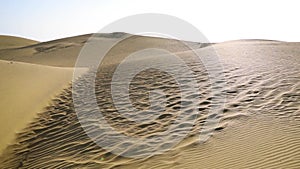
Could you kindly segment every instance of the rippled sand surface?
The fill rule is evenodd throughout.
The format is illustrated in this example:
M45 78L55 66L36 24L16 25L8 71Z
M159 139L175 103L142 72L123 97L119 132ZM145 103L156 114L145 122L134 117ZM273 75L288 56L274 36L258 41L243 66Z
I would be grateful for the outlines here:
M17 134L17 138L13 144L6 148L0 159L0 168L296 168L300 168L300 43L291 43L255 40L257 41L238 41L222 43L197 49L199 55L207 59L205 64L194 58L192 52L183 47L178 51L178 46L164 47L183 59L193 74L186 73L182 65L166 56L158 53L145 53L143 58L134 58L124 67L125 73L141 67L132 65L139 65L167 63L165 69L178 75L180 80L170 73L156 69L146 69L134 75L130 82L128 92L119 88L113 93L110 87L112 83L119 87L129 79L121 73L117 81L112 82L113 76L112 72L117 71L117 65L126 55L121 53L113 62L106 60L100 69L93 70L79 78L73 88L88 89L95 85L95 101L92 93L81 90L72 93L72 87L67 88L58 96L54 99L52 104L21 132ZM221 90L218 94L225 98L225 104L217 108L217 113L211 113L216 97L213 86ZM125 49L134 51L132 44L136 39L130 39L128 43L120 44L120 48L113 49L109 56L114 57L116 50ZM208 70L221 70L221 74L214 74L221 77L212 86ZM103 145L110 146L109 150L99 146L88 136L94 136ZM128 150L138 150L139 158L129 158ZM216 53L222 66L214 64L210 61ZM109 130L106 125L99 124L99 118L103 118L114 130ZM122 138L139 138L140 147L135 147L135 143L130 139ZM97 72L95 83L88 83L93 77L93 72ZM211 136L203 142L198 141L200 136ZM168 147L168 151L153 155L152 154ZM102 113L100 117L94 107L95 103ZM129 147L126 151L118 152L119 147ZM73 102L73 97L83 97L80 101ZM211 119L217 120L217 124L206 123ZM183 137L178 144L172 145L176 139ZM196 81L196 86L192 84L191 79ZM138 116L139 121L131 120ZM196 93L190 89L196 87ZM117 98L117 105L112 94ZM121 133L123 137L113 132ZM181 118L180 123L175 120ZM117 110L118 103L121 109ZM111 150L118 153L110 153ZM122 101L127 104L122 105Z

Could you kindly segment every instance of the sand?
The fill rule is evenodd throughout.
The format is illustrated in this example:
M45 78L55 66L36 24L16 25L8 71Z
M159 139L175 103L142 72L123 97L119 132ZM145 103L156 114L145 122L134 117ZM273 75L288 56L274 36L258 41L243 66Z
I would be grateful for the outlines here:
M15 48L19 48L27 46L32 45L39 43L38 41L28 39L24 38L17 37L4 35L0 35L0 50L3 49Z
M1 110L1 118L0 122L1 126L0 135L1 139L0 146L1 151L12 142L16 132L20 132L24 128L33 120L37 113L42 111L59 92L68 85L72 78L73 73L73 69L69 68L61 68L17 62L0 61L0 72L1 82L0 86L1 96L1 100L0 104Z
M71 38L67 38L59 40L47 42L38 43L20 48L9 48L0 50L0 60L14 61L30 63L50 66L63 67L73 67L75 63L77 57L83 45L91 35L82 35L82 36Z
M9 105L18 103L28 108L26 115L27 119L15 119L16 116L25 116L22 111L15 110L8 114L8 125L18 131L14 140L6 140L10 145L5 148L0 159L0 168L180 168L300 168L300 154L299 129L300 121L300 68L300 43L258 40L247 40L226 42L204 47L197 49L197 53L204 57L210 56L216 49L222 66L226 85L221 81L216 82L221 86L221 94L227 97L225 107L219 107L221 114L212 115L209 111L213 106L215 96L210 93L212 89L207 73L202 64L196 62L192 56L192 52L176 41L157 38L141 37L134 37L122 43L111 51L108 56L115 57L113 61L109 59L104 60L104 67L97 70L96 89L96 103L100 108L106 120L115 130L124 134L129 137L135 137L145 139L142 143L145 152L157 151L171 143L172 139L165 137L161 140L155 139L164 135L170 125L174 124L180 130L168 134L174 138L183 136L182 131L188 126L192 126L191 131L179 144L162 154L139 158L128 158L116 155L98 146L88 135L94 133L98 139L103 140L113 133L109 130L96 130L96 120L90 115L96 111L89 106L93 101L90 93L85 91L72 94L72 87L68 85L71 69L61 67L71 67L81 46L77 43L83 40L88 35L48 42L46 44L72 44L72 57L61 57L62 63L53 58L47 63L47 57L42 59L37 56L47 56L51 54L56 58L69 55L67 48L56 48L36 54L36 47L29 46L26 50L31 57L24 59L20 55L16 57L11 57L14 50L10 49L5 51L8 56L0 55L1 59L26 62L20 63L1 62L6 70L11 70L14 75L24 71L25 76L8 76L9 72L4 72L0 77L6 81L1 86L1 91L18 91L25 94L7 93L7 103L1 102L1 110L9 110ZM129 105L125 105L125 114L118 113L112 101L110 85L112 76L111 72L117 70L116 64L129 53L145 47L162 47L185 59L195 74L194 78L200 83L198 87L201 98L194 100L195 94L188 90L192 87L189 82L181 96L178 86L174 79L166 74L155 69L151 69L140 72L131 83L130 92L131 96L130 101L137 109L131 113ZM151 63L169 63L168 68L172 70L181 71L183 67L162 55L147 52L144 57L131 60L125 68L125 73L141 67L133 67L129 64L144 66ZM164 99L166 107L154 121L138 122L127 119L132 114L141 114L150 119L155 112L147 111L150 106L148 95L145 91L154 90L158 92L150 97L161 102L150 102L157 109ZM78 120L74 107L72 96L76 97L81 95L85 96L83 102L76 102L78 107L83 113L79 118L83 118L86 122L81 125ZM91 88L86 82L92 77L91 71L86 73L77 81L76 87ZM218 125L209 124L205 126L206 119L211 116L215 116L219 121ZM172 123L179 113L184 114L185 124ZM199 131L212 136L203 143L199 143ZM118 136L115 140L125 145L134 146L130 140L122 139ZM150 143L144 138L152 138L153 134L156 147L149 148ZM114 40L111 33L102 39L104 44L106 40ZM192 76L183 73L182 79L188 82ZM57 91L62 91L52 100L50 106L46 106ZM28 84L28 80L38 82L36 87ZM180 110L180 102L184 102L187 106ZM211 69L219 69L218 65L210 64ZM118 91L117 95L123 98L124 91ZM125 76L120 76L125 79L116 84L121 84L128 80ZM17 84L22 84L27 90L20 89ZM189 119L196 117L194 125ZM159 91L163 91L168 94L164 97ZM35 99L39 100L43 99L37 106ZM32 96L24 100L23 95ZM196 106L188 106L194 104L191 100L195 101ZM35 45L45 46L45 43ZM49 73L49 77L42 76ZM110 148L117 148L116 144Z

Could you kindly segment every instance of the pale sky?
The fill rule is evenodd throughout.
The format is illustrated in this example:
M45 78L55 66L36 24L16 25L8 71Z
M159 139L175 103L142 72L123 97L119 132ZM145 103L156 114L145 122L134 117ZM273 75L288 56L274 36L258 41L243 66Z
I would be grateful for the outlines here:
M211 42L220 42L229 40L244 39L267 39L287 41L300 41L300 3L296 0L284 0L280 1L272 0L251 0L247 1L237 0L169 0L0 0L0 34L19 36L41 41L46 41L66 37L90 33L97 32L105 26L121 18L136 14L147 13L159 13L171 15L182 19L197 27L206 37Z

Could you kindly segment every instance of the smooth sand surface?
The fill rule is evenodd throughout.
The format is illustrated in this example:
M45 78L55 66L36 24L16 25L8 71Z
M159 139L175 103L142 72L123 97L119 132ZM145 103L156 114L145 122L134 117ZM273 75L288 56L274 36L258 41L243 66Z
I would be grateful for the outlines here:
M27 46L32 45L39 43L40 42L24 38L16 37L12 36L0 35L0 50L2 49L15 48L19 48Z
M0 82L1 100L0 104L1 110L1 115L0 122L1 126L0 135L0 150L3 150L12 140L16 132L19 132L36 116L37 112L42 112L45 107L49 104L51 99L61 91L71 81L73 73L73 69L69 68L61 68L17 62L0 61L0 70L1 84Z
M163 154L136 159L116 155L98 146L87 134L95 134L101 141L114 134L105 128L97 128L97 120L91 116L96 111L88 105L93 103L91 93L81 90L73 94L70 85L53 99L51 105L38 114L36 118L29 124L25 120L26 127L16 135L16 139L5 149L0 159L0 168L141 168L278 168L300 168L300 152L300 112L299 108L300 102L300 43L294 43L254 40L235 41L222 43L198 49L197 52L200 56L208 58L208 68L215 69L220 69L219 65L211 64L209 57L217 51L223 73L215 76L225 76L224 81L217 81L222 93L226 98L226 104L218 109L221 114L211 114L209 110L213 107L214 100L216 96L210 93L212 89L207 72L202 64L194 60L190 51L179 43L174 41L162 41L154 38L134 37L121 43L108 54L109 57L114 57L114 61L104 59L104 67L98 69L95 87L97 103L105 119L115 130L128 136L144 139L142 152L148 153L152 151L146 138L151 138L155 145L154 150L158 150L172 143L172 138L181 137L186 127L192 125L191 131L180 143ZM175 80L167 74L156 69L150 69L139 72L131 82L130 89L130 101L137 109L133 112L129 111L131 106L125 103L125 114L120 114L116 108L111 95L111 80L119 62L129 53L147 47L162 47L181 57L190 67L199 85L200 98L194 101L195 94L187 90L180 91ZM181 71L184 67L161 55L146 53L144 57L133 60L125 67L126 72L151 64L168 63L169 70ZM146 111L151 106L157 111L163 102L166 107L155 120L141 123L125 118L135 114L151 119L155 111ZM80 117L84 119L86 123L80 124L75 112L72 97L85 96L83 100L77 103L82 113ZM91 72L83 75L75 85L86 89L91 88L87 82L92 78ZM58 83L63 82L57 86L62 89L68 80L52 80L59 77L54 76L48 80L44 79L48 84L41 93ZM174 123L179 131L170 133L170 138L158 139ZM121 145L134 146L133 142L114 135L115 140L121 141ZM220 120L217 126L212 124L204 125L208 117L215 117ZM186 123L176 124L173 120L181 113L185 115ZM200 130L205 135L212 135L205 143L199 143L199 134ZM149 102L149 93L144 91L156 91L152 96L157 102ZM188 74L182 74L183 81L188 82L192 76ZM116 92L121 99L126 97L125 90ZM28 59L27 62L38 62L46 64L45 60ZM128 80L125 76L120 76L124 78L116 84L121 84ZM10 94L12 101L22 96ZM28 105L34 103L33 98L27 101ZM193 125L189 119L197 118ZM27 94L34 93L34 86ZM192 87L190 83L186 83L187 89ZM49 95L45 93L44 97L49 101ZM180 108L181 101L187 106ZM52 60L50 65L59 63ZM8 68L10 62L4 62ZM17 112L12 117L22 114ZM66 68L73 64L65 64ZM143 66L134 67L130 64ZM55 68L59 73L62 69ZM25 79L36 78L42 75ZM194 102L196 106L190 107ZM62 43L63 39L56 42ZM37 114L34 110L30 113ZM15 102L9 101L10 105Z

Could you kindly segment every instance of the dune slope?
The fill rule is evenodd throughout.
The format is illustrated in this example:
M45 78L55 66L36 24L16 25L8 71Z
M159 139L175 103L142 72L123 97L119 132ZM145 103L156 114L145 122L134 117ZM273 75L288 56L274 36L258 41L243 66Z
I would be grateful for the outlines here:
M1 151L12 142L16 132L20 132L26 125L36 117L37 112L41 112L50 102L49 101L65 87L71 81L73 73L73 69L69 68L61 68L37 65L25 63L17 62L0 61L0 75L1 79L0 88L1 93L0 100L1 114L0 122L1 126L0 135L1 138L0 143L0 149Z
M33 45L38 43L40 42L28 39L17 37L12 36L0 35L0 50L3 49L14 48L18 48L26 46Z

